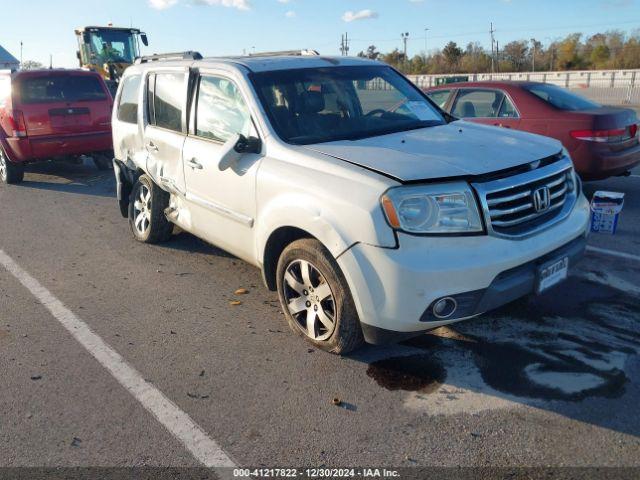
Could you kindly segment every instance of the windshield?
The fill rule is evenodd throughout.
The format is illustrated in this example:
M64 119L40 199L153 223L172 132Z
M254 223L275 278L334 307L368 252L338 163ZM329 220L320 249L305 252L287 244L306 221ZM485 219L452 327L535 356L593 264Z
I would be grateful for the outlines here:
M591 101L568 90L552 84L536 84L525 86L524 88L544 101L561 110L572 111L588 110L601 107L601 105Z
M371 66L315 68L254 73L251 78L271 122L278 135L286 142L296 144L306 144L363 138L447 123L439 112L413 85L388 66Z
M133 63L138 53L135 35L129 31L107 30L100 30L90 32L90 47L92 60L96 60L100 63Z

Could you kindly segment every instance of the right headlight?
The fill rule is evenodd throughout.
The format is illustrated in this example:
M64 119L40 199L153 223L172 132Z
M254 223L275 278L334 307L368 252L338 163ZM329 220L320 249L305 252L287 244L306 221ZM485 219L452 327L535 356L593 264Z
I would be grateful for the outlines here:
M441 184L396 187L389 190L381 197L382 206L389 224L395 229L410 233L431 234L478 233L483 231L483 227L478 206L470 186L465 182L453 182Z

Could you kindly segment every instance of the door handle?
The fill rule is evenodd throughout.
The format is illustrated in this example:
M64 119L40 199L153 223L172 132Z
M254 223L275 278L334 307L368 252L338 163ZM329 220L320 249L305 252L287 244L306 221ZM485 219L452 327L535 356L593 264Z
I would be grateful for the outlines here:
M197 169L202 170L203 168L202 164L199 163L196 158L191 158L193 159L188 160L187 165L193 169Z
M146 147L149 152L158 152L159 149L158 148L154 143L150 141L151 142L147 143Z

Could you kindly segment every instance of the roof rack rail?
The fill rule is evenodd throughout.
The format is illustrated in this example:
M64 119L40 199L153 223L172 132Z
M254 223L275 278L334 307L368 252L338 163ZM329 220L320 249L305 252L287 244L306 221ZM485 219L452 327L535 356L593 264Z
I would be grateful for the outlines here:
M134 63L137 64L145 63L154 61L167 60L200 60L204 57L198 52L196 51L187 51L183 52L180 52L157 54L146 56L137 57Z
M282 56L320 56L319 52L315 50L305 49L300 50L290 50L282 51L264 52L250 53L246 56L253 57L259 57Z

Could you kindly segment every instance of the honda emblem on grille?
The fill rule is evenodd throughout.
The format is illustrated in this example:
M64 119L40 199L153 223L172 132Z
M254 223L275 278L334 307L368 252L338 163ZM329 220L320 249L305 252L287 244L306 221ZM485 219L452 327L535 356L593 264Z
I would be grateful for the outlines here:
M550 193L550 189L546 186L535 190L532 195L533 199L533 204L535 211L539 213L548 210L551 205Z

